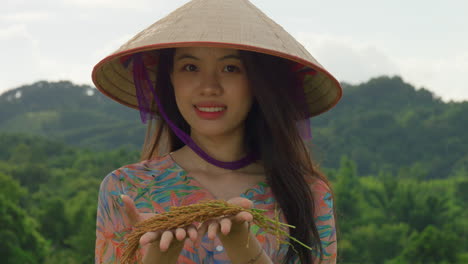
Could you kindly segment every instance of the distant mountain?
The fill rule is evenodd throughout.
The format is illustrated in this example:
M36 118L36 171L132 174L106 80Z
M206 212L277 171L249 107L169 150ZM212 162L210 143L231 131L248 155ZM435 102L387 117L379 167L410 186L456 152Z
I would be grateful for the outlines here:
M312 132L316 149L319 158L325 167L338 167L341 155L346 155L357 162L360 174L374 173L380 169L387 169L394 172L399 172L402 177L442 178L459 173L468 172L468 114L468 102L454 103L445 103L429 91L424 89L417 90L411 85L406 83L399 77L379 77L358 85L343 84L344 90L342 101L327 113L312 119Z
M126 144L132 148L140 148L143 142L145 127L139 120L139 115L138 111L128 108L115 102L103 95L94 88L86 85L78 86L67 81L53 82L40 81L31 85L23 86L0 95L0 132L21 133L40 135L50 139L63 141L69 144L97 149L109 149L118 147Z
M315 158L323 167L338 168L341 156L346 155L357 162L360 174L371 174L383 169L412 177L429 178L445 178L468 169L468 102L454 103L445 103L426 89L416 89L403 81L400 77L387 77L383 76L358 85L343 84L344 89L343 98L337 106L326 113L312 119L312 152ZM102 95L95 88L88 86L78 86L66 81L58 82L41 81L30 85L23 86L0 95L0 132L33 134L75 145L99 150L112 149L125 145L131 149L140 150L145 134L145 127L140 121L138 111L123 106Z

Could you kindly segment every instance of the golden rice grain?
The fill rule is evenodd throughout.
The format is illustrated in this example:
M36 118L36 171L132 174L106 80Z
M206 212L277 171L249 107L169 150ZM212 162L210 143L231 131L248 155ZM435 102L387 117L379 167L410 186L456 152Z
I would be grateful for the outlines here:
M280 236L286 236L291 239L310 250L311 248L294 238L290 236L288 232L283 229L284 227L295 228L294 226L288 225L279 221L277 212L275 212L276 219L271 219L264 215L265 210L257 209L246 209L242 207L230 204L221 200L212 200L191 205L176 207L170 207L169 211L164 213L158 214L151 218L139 223L134 227L133 231L126 236L124 247L123 259L121 263L125 264L129 264L133 262L135 258L140 259L141 256L136 255L139 245L139 241L142 235L148 232L153 232L159 230L172 230L178 228L185 228L196 222L201 223L214 218L233 216L243 211L248 212L252 214L254 223L268 233L276 236L278 242L291 245L288 241L280 240Z

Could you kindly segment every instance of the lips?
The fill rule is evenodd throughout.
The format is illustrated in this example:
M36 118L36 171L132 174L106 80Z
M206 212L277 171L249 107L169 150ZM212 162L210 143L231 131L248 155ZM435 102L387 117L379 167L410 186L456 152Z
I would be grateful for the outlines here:
M202 102L204 103L199 103L193 105L196 107L228 107L224 104L212 102Z
M203 119L212 120L217 119L223 116L227 109L227 106L223 104L215 103L201 103L194 105L194 107L195 111L199 117Z
M223 104L215 103L198 103L200 104L195 104L194 107L203 112L219 112L225 110L226 110L227 106Z

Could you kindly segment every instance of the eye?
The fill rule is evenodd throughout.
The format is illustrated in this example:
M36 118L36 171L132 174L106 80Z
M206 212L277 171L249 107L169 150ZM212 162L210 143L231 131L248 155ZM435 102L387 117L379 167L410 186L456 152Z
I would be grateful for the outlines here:
M183 67L184 70L189 72L193 72L197 70L197 67L195 65L191 64L188 64Z
M238 67L234 65L228 65L224 67L224 71L227 72L238 72L240 71L239 67Z

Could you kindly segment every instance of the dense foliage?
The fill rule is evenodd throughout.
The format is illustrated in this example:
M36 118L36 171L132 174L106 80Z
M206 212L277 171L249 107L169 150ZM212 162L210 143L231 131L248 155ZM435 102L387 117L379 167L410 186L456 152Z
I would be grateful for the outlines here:
M376 174L381 170L386 170L398 175L412 174L412 178L418 177L431 178L444 178L468 167L468 102L454 103L444 103L428 91L424 89L415 90L411 85L405 83L398 77L380 77L356 86L344 85L344 95L342 101L334 108L327 113L312 119L312 129L318 152L324 154L319 157L325 167L335 167L339 165L341 155L347 155L358 164L360 175Z
M124 164L138 161L138 152L121 149L100 152L68 147L62 144L35 137L2 134L0 144L2 151L0 163L0 224L2 228L0 232L1 254L7 258L9 263L89 263L93 262L97 194L100 182L105 175ZM468 214L466 209L468 180L466 174L455 175L443 180L420 180L383 172L377 175L362 177L358 176L356 164L344 156L338 169L325 169L334 186L339 225L339 247L340 263L383 263L387 264L402 263L466 263L468 256L466 230L468 226Z
M345 85L343 101L328 113L313 119L313 153L332 183L335 191L339 228L339 263L428 264L468 263L467 233L468 227L468 133L468 103L444 103L425 90L416 90L398 78L381 77L358 86ZM68 82L51 83L41 82L0 95L0 257L8 263L92 263L94 258L95 223L98 186L107 174L123 165L138 161L139 151L144 134L144 127L139 122L137 113L108 100L87 86L77 87Z
M467 237L468 217L466 195L461 195L466 191L468 184L467 173L454 176L448 179L438 180L421 180L413 178L409 175L395 175L383 171L377 175L372 175L365 177L358 177L356 164L344 155L338 169L327 170L327 174L332 180L336 197L336 206L339 224L339 251L340 263L411 264L431 264L468 263L468 257Z
M145 128L139 120L138 112L130 109L112 101L91 87L86 85L78 86L66 81L58 82L49 82L41 81L31 85L23 86L0 95L0 131L14 133L25 133L57 139L72 145L88 147L96 150L111 149L123 146L136 149L142 146Z
M0 236L1 250L7 250L1 254L2 260L7 256L7 263L88 263L94 262L94 251L97 196L100 183L105 175L125 164L131 163L138 160L138 154L135 150L130 152L122 148L111 151L99 152L84 149L72 148L60 143L33 136L0 134L0 147L1 151L0 162L0 203L1 207L0 222L1 229Z
M398 77L379 77L359 85L343 84L344 90L343 98L337 106L328 112L312 119L312 129L315 157L325 167L335 168L339 165L341 156L346 155L358 164L359 175L368 175L375 174L384 169L396 175L412 174L412 177L443 178L468 168L468 102L445 103L425 89L416 89ZM60 140L68 144L98 150L110 150L120 146L131 150L139 150L143 142L145 127L140 121L138 111L130 109L111 100L89 86L76 86L69 82L47 82L43 81L15 89L0 95L0 132L21 133L39 135Z

